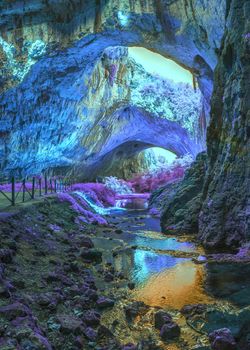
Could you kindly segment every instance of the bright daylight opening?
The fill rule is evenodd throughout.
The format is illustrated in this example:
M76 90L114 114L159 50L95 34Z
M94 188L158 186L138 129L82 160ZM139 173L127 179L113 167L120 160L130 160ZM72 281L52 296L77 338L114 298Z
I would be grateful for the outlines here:
M183 82L192 85L193 83L193 77L191 73L187 70L183 68L172 60L166 58L159 54L153 52L149 50L142 47L130 47L129 50L129 55L138 63L142 65L145 70L151 74L155 75L156 74L164 78L170 79L177 83Z

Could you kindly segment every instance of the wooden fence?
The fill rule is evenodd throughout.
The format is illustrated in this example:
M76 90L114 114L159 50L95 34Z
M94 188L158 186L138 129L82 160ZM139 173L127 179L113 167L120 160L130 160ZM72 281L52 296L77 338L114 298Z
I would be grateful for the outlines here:
M17 205L17 200L24 202L27 200L32 200L36 198L48 195L53 193L71 191L73 183L71 179L67 178L57 177L49 178L45 175L44 177L39 177L25 178L21 180L13 177L8 181L0 182L0 192L7 201L13 206Z

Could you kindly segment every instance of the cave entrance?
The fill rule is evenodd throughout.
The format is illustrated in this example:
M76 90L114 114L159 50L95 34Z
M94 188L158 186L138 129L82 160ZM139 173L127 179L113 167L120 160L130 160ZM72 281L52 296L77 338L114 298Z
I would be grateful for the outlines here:
M143 47L128 47L128 55L144 68L149 74L159 76L159 77L172 80L175 83L186 83L194 86L194 80L196 89L196 79L193 74L189 70L184 68L178 64L173 60L165 57L160 54L154 52Z
M204 138L200 138L200 116L202 112L202 95L199 89L195 89L193 85L193 76L189 70L184 68L175 62L159 54L142 47L112 46L104 49L93 74L93 84L97 82L94 92L95 96L89 100L95 102L95 106L100 107L98 120L91 129L83 145L88 152L85 163L90 170L88 174L85 169L85 174L93 177L98 176L112 175L127 178L131 163L133 165L142 160L146 164L144 155L137 155L148 148L157 147L174 152L179 158L189 154L194 159L198 153L204 149ZM150 154L154 154L153 150L144 152Z

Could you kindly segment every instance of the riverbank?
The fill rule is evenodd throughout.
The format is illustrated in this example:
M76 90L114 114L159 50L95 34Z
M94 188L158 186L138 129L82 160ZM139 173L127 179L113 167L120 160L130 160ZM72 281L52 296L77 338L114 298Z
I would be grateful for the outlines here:
M193 239L169 237L160 233L159 219L151 217L146 210L113 212L105 217L108 223L104 226L75 221L78 214L71 208L70 203L47 197L41 202L32 205L2 220L0 230L1 239L0 260L1 294L0 309L0 341L1 349L99 349L119 350L138 349L146 350L161 349L177 350L210 349L208 334L214 330L224 327L230 327L238 343L243 342L246 337L242 330L250 319L248 290L250 283L246 278L241 280L237 277L242 269L238 262L223 262L213 256L214 260L205 264L194 260L205 253L201 247L197 246ZM175 332L164 336L155 325L155 316L160 311L164 311L171 319L171 324ZM245 260L244 271L249 266Z

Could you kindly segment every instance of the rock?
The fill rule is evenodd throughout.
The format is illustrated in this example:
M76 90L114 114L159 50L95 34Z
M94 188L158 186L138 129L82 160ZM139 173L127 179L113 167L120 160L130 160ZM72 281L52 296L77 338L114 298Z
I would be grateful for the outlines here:
M163 231L170 234L177 233L177 234L198 232L198 218L202 203L201 198L201 191L204 183L207 159L207 155L204 153L200 153L191 167L186 172L182 181L176 182L166 185L164 195L162 201L161 224ZM159 193L162 197L162 192Z
M147 339L149 340L143 340L139 342L136 349L139 350L160 350L163 348L155 344L155 340L151 339Z
M78 318L74 316L66 315L57 315L57 319L60 325L60 331L65 334L76 334L74 335L80 334L83 325L82 321Z
M22 304L17 302L17 303L7 305L7 306L0 307L0 315L8 320L12 320L18 317L24 317L30 314L31 314L31 310L26 306Z
M137 350L137 346L131 343L129 343L127 344L122 346L121 350Z
M128 283L128 288L131 290L135 289L135 283L131 282Z
M122 234L124 232L120 229L116 229L115 232L117 234Z
M96 341L97 337L97 333L93 328L89 327L88 327L84 329L84 334L87 339L91 341Z
M201 304L195 304L193 305L187 305L183 306L183 307L180 311L186 318L190 317L194 315L199 315L205 313L207 309L207 305Z
M115 302L114 301L114 300L108 298L101 296L103 297L99 297L96 303L98 308L101 309L110 308L108 307L113 307Z
M106 272L104 276L104 280L107 282L112 282L114 279L114 275L110 272Z
M147 312L148 308L143 302L136 301L124 307L124 308L126 319L129 323L133 322L136 317L141 314L145 314Z
M47 276L43 277L47 280L46 281L50 283L51 282L57 282L61 280L61 276L58 273L54 272L49 272Z
M87 262L91 262L100 263L102 262L102 252L101 252L98 250L93 248L91 249L82 249L80 254L83 259Z
M105 326L104 325L100 325L100 327L98 329L98 337L99 339L106 338L114 338L114 336L112 332Z
M78 243L80 247L84 247L90 249L90 248L94 248L94 245L92 240L88 237L84 236L85 237L81 237Z
M9 249L0 249L0 262L5 263L11 263L11 262L13 258L13 250Z
M166 312L162 310L161 310L155 313L155 328L159 329L160 330L165 323L171 323L172 321L172 317Z
M90 288L86 288L88 289L85 289L83 293L84 293L84 297L90 300L91 301L96 302L98 299L98 295L96 290Z
M11 294L8 288L3 284L4 285L0 285L0 297L6 298L10 298L11 296Z
M211 346L212 350L236 350L237 348L235 340L231 332L228 328L224 328L216 330L209 334L209 339Z
M180 335L180 328L175 322L171 321L172 322L165 323L162 327L160 331L160 336L163 341L168 341L179 337Z
M84 323L89 326L98 326L100 323L101 315L97 312L94 310L89 310L84 313L83 318Z

